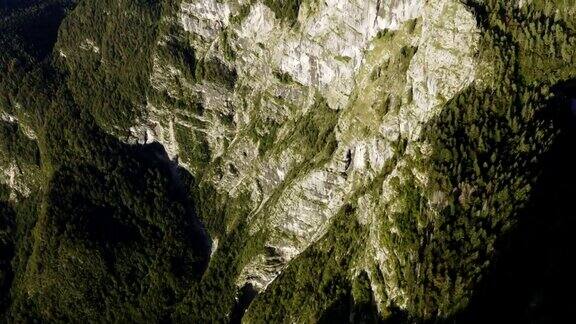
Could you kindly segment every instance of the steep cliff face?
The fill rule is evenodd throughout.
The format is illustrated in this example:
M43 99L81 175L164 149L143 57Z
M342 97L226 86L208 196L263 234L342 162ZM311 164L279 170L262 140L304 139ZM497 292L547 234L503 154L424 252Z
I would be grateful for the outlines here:
M90 114L104 131L135 147L161 143L173 168L181 167L193 177L190 193L213 242L207 278L219 270L227 272L223 290L253 289L258 295L243 318L248 321L269 320L281 315L295 322L320 319L334 303L374 305L377 315L385 319L399 309L415 320L446 318L463 309L494 258L494 246L516 222L518 212L528 200L540 157L546 152L556 133L553 119L541 112L554 94L553 85L575 77L573 8L568 5L560 9L535 1L517 1L511 4L497 1L423 0L191 0L142 3L135 1L86 1L82 1L63 23L54 52L54 65L61 68L75 103ZM15 156L1 155L0 180L25 197L41 178L40 162L18 163ZM279 291L304 289L294 277L310 283L309 289L321 289L319 283L308 277L321 274L336 290L302 295L287 292L279 302ZM0 122L18 128L28 141L36 142L36 131L5 110L0 110ZM224 318L242 317L247 304L231 312L233 301L223 300ZM303 302L312 295L321 300L316 308ZM534 66L542 66L547 73L535 73ZM353 308L351 316L369 311ZM183 319L192 314L178 309ZM209 283L194 289L213 289ZM325 261L327 270L313 258ZM215 269L223 263L231 269Z
M267 232L266 251L271 255L258 255L245 267L238 281L239 285L249 282L259 289L265 288L287 263L324 234L334 216L355 193L364 188L375 178L383 175L385 166L400 161L405 152L394 152L394 143L407 140L410 152L419 138L419 128L439 110L443 104L475 79L474 55L477 49L478 35L474 16L458 1L445 1L426 5L418 1L400 1L396 2L360 1L304 2L294 22L286 21L262 2L249 3L197 1L181 3L173 15L164 18L166 32L159 35L158 49L152 58L153 66L150 81L153 90L169 100L149 99L144 112L146 122L131 128L141 142L157 139L180 164L230 197L249 196L251 208L247 220L253 232L263 230ZM190 54L201 67L190 74L173 55L162 55L164 47L176 46ZM198 74L210 73L210 77L197 82ZM175 107L170 103L175 100L184 102L184 107Z
M450 194L430 184L432 176L423 165L436 149L422 136L422 127L441 112L444 105L458 94L471 87L478 91L499 86L498 73L480 53L480 27L471 8L459 1L361 1L345 0L301 2L289 19L272 5L260 2L199 0L174 4L164 9L150 55L149 91L136 108L135 125L127 129L119 125L105 125L118 132L130 134L128 142L150 143L157 140L164 146L170 157L231 201L249 206L247 215L226 221L226 231L237 222L247 223L251 233L265 232L264 251L249 258L236 281L239 287L249 283L259 291L264 290L291 261L325 234L336 214L346 205L357 202L356 218L368 231L363 252L351 272L368 271L377 303L407 308L411 297L400 276L405 258L413 258L411 249L398 256L397 243L387 243L393 235L405 235L392 215L406 213L412 206L402 203L402 191L414 187L420 190L421 208L434 219L447 207ZM100 45L87 36L76 51L82 60L84 50L100 56ZM461 184L464 194L476 191L473 184ZM364 192L374 186L380 187L377 194ZM417 227L426 227L428 220L419 220ZM64 54L62 61L72 61L71 54ZM63 46L60 53L75 52Z

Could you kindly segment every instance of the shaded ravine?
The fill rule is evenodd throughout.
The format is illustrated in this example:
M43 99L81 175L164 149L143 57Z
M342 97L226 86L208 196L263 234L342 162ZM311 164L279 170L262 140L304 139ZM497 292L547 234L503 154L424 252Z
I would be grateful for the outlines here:
M250 283L246 283L238 292L238 296L235 304L230 315L230 323L236 324L237 323L241 323L243 317L246 311L254 299L258 294L257 290Z
M178 197L184 204L186 214L192 221L194 233L191 233L194 238L198 238L201 250L206 255L206 259L201 268L202 273L206 270L210 259L210 253L212 250L212 241L209 233L205 226L199 218L197 208L192 199L193 195L190 191L196 184L194 177L184 168L179 165L177 160L171 160L165 148L160 143L154 142L150 144L139 145L142 149L149 152L165 164L165 167L169 169L172 183L176 190Z

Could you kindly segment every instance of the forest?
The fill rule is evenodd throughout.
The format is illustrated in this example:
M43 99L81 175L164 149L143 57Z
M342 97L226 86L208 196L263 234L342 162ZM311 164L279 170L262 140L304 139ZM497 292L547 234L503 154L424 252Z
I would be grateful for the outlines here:
M26 196L0 183L0 322L18 323L25 322L296 322L413 323L558 322L572 307L563 287L574 280L568 265L572 243L574 182L576 178L572 153L576 132L573 112L576 88L576 20L548 1L534 1L520 9L510 2L465 0L482 31L480 58L493 58L499 84L495 88L465 90L447 103L441 114L425 125L423 136L434 148L431 158L410 161L426 168L437 188L451 193L440 216L420 212L425 194L409 174L398 186L400 203L410 208L391 216L404 236L391 235L382 243L397 252L398 283L410 296L403 308L393 305L379 310L366 272L351 276L351 260L364 248L357 243L367 234L355 217L357 195L338 212L326 235L296 258L263 293L256 295L251 286L237 287L236 279L251 257L263 252L266 230L252 231L246 223L230 221L245 218L250 212L243 196L230 200L171 161L161 144L129 145L119 140L121 130L139 116L146 99L156 96L148 81L153 62L151 54L161 25L162 14L178 5L176 0L106 0L90 3L73 0L2 0L0 8L0 166L12 165L33 176L33 188ZM307 159L302 168L310 168L332 154L338 146L334 133L338 117L321 96L315 95L315 112L298 119L287 141L298 143ZM237 86L238 73L217 58L205 60L173 40L161 54L175 58L194 82L210 82L228 90ZM66 67L55 49L81 43L88 32L100 46L98 55L71 56ZM278 18L295 27L302 0L264 0ZM208 143L191 139L181 145L194 164L205 165L211 159ZM252 136L261 140L260 154L275 150L275 135L258 132L269 121L256 119ZM287 84L295 81L277 71L275 77ZM211 256L212 238L219 237L218 251ZM371 188L380 188L384 177L378 177ZM188 108L201 114L203 109L199 103ZM406 61L418 49L410 46ZM84 15L77 19L64 19L69 15ZM186 138L177 128L175 137Z

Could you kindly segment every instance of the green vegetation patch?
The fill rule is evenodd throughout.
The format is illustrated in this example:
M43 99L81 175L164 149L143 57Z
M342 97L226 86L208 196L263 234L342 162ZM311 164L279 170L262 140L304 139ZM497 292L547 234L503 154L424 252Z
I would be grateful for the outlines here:
M273 73L276 78L281 82L285 84L289 84L295 82L291 75L290 74L286 72L274 71Z
M67 82L76 102L84 109L88 109L100 125L111 133L119 132L117 126L121 129L128 129L141 114L140 107L146 106L146 95L149 90L149 79L153 64L152 60L157 38L161 9L161 4L156 1L146 1L132 0L120 1L104 0L102 1L81 1L73 12L65 19L60 28L56 48L64 53L65 57L59 58L69 74ZM191 59L184 52L177 56L188 64Z
M16 123L8 123L0 121L0 164L5 159L11 157L15 158L18 164L21 165L30 164L40 166L40 152L36 142L25 135Z
M213 57L206 60L200 61L196 69L196 79L200 80L204 80L218 84L224 86L229 89L233 89L238 77L237 73L235 69L229 67L217 58Z
M204 167L210 160L210 148L206 138L206 134L200 131L188 128L178 124L173 127L175 127L176 139L178 143L180 154L183 162L188 163L196 167Z
M275 14L277 19L281 19L291 25L295 25L296 24L300 8L303 1L301 0L264 0L264 4L270 8Z
M289 141L300 141L302 145L302 152L317 159L324 159L330 157L337 147L337 143L334 130L338 120L338 111L331 109L325 99L319 96L314 106L309 109L308 113L299 119L295 128L288 140Z

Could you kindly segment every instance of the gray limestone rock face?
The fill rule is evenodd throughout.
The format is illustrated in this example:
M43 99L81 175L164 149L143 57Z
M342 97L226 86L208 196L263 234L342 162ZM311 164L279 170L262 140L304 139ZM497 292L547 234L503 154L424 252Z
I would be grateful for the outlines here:
M352 216L365 231L361 242L354 242L363 250L351 260L347 275L354 280L361 272L367 274L375 305L382 314L391 306L408 309L414 300L403 276L412 271L418 279L425 274L416 261L419 251L412 247L404 249L399 242L407 236L397 215L409 213L412 206L404 199L408 190L417 191L422 217L416 218L413 225L418 230L425 229L449 207L451 195L458 191L460 205L466 205L478 190L474 183L460 181L452 187L437 186L438 174L427 167L438 152L424 132L426 126L445 112L449 103L467 91L498 91L503 68L484 53L485 40L473 9L460 0L300 0L296 17L289 23L262 0L183 0L162 11L154 44L150 47L150 65L145 94L133 103L136 113L130 125L105 125L123 141L133 145L162 144L170 160L190 173L199 187L213 188L215 210L225 210L222 233L214 233L211 256L218 255L220 248L226 246L226 235L242 224L249 236L262 238L255 253L245 255L233 281L237 288L250 286L264 294L286 269L325 237L342 211L351 205L355 206ZM0 181L22 195L28 194L36 170L0 155ZM78 44L55 49L61 62L78 62L85 55L106 64L103 58L106 48L91 35L82 35ZM20 130L32 141L36 135L14 116L0 109L0 123L20 123ZM515 9L527 6L531 1L518 0ZM435 239L423 230L421 242ZM446 307L454 307L454 301L445 301Z
M394 208L395 191L387 185L404 167L405 156L426 148L420 137L420 127L438 113L444 103L474 83L477 64L475 60L479 37L474 15L459 1L447 0L428 2L416 0L381 1L377 0L329 0L301 6L296 25L285 25L263 2L197 0L183 2L172 16L163 20L181 31L177 34L160 35L160 39L174 39L193 50L198 61L216 60L238 75L233 87L225 88L210 80L196 80L168 57L156 55L150 81L153 89L175 99L202 106L201 113L173 107L167 102L150 102L144 109L147 119L131 128L136 142L158 141L164 145L170 157L177 158L181 165L232 199L247 192L252 211L246 220L254 233L265 229L269 234L265 243L267 254L256 255L245 266L237 280L238 287L250 283L258 290L264 290L288 264L308 247L322 237L341 208L376 177L385 176L381 197L364 197L362 222L374 228L366 258L374 260L384 273L390 272L386 265L386 247L379 243L379 221L370 208ZM320 113L316 110L319 96L336 115L336 122L328 126L335 139L332 149L325 158L312 163L319 152L303 150L302 145L291 136L303 120ZM199 165L185 148L187 141L204 142L208 146L209 160ZM391 300L402 305L403 293L389 279L384 290ZM392 148L400 140L408 141L406 152L397 152ZM375 105L384 105L383 98L388 98L385 115L372 110ZM430 199L441 207L443 193L437 192ZM265 141L272 142L273 150L264 150ZM425 187L427 177L425 172L419 178ZM384 169L392 163L392 172L387 176ZM382 76L373 76L378 67Z

